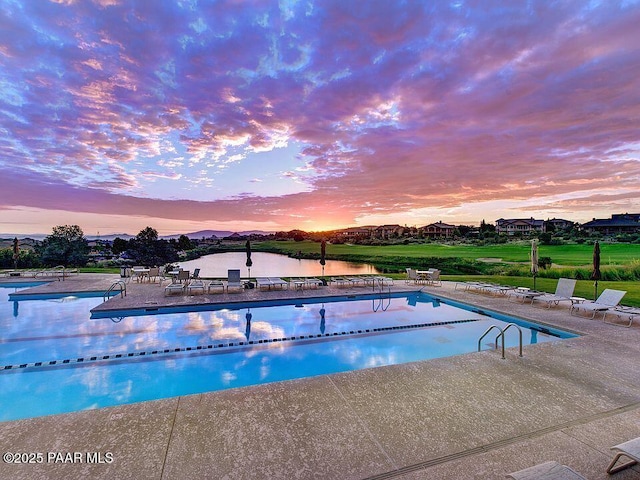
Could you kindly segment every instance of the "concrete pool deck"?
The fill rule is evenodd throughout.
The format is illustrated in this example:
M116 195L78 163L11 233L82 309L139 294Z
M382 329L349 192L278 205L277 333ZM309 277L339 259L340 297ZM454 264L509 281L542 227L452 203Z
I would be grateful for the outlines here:
M425 292L581 333L578 338L525 346L523 358L517 357L517 349L509 349L504 361L496 350L390 366L94 410L0 423L0 452L43 452L45 463L21 465L0 463L0 479L144 478L149 479L208 478L364 479L369 478L436 479L499 479L508 473L552 459L567 465L589 479L640 479L639 465L610 476L606 472L613 446L640 435L640 325L624 328L570 315L567 307L538 308L496 297L455 290L455 284L445 282L442 287L424 287ZM127 297L110 299L102 308L130 308L134 306L238 301L370 292L363 288L344 289L324 288L302 292L248 290L242 293L166 297L158 285L129 283ZM82 275L35 289L70 293L85 290L105 291L119 276ZM47 452L67 453L102 453L102 463L47 463ZM398 291L415 288L396 281Z

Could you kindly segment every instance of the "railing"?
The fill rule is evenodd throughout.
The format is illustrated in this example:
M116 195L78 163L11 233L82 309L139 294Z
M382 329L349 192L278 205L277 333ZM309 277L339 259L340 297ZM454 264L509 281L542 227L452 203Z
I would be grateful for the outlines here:
M125 296L126 296L126 284L124 281L120 280L115 282L114 282L104 294L103 297L103 302L109 299L110 298L109 294L114 291L116 291L116 288L119 288L119 292L121 296L121 298Z
M497 346L498 337L502 336L502 358L505 359L504 349L505 351L505 336L504 338L505 333L509 328L514 327L518 330L519 334L519 356L522 357L523 355L523 350L522 331L519 326L514 323L509 323L505 328L501 330L501 334L496 338L496 348Z
M391 301L391 293L389 284L386 293L384 290L384 280L381 278L372 278L372 287L373 291L379 293L380 297L377 299L373 299L373 311L376 312L379 310L386 311L390 305ZM383 295L387 293L386 299L388 300L385 305L385 298ZM378 287L376 290L376 286Z
M482 351L481 350L481 342L483 338L487 335L494 329L501 331L498 335L495 340L495 348L498 349L498 341L502 336L502 359L505 359L505 338L504 334L509 328L514 327L519 331L519 356L522 357L523 356L522 351L522 332L519 326L513 323L509 323L504 329L502 329L496 325L491 325L479 339L478 342L478 352Z

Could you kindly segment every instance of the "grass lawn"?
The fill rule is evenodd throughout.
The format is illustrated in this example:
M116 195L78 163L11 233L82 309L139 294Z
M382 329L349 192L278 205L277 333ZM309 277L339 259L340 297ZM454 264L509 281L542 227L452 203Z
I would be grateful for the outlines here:
M482 246L464 245L420 244L376 246L341 244L335 245L327 243L326 250L327 255L343 255L369 257L405 257L409 258L430 257L454 257L472 260L483 258L498 258L505 262L529 262L530 243L526 241L516 243ZM538 251L540 257L550 257L553 263L563 265L572 266L589 265L592 261L593 245L585 245L572 244L555 246L540 245ZM640 244L609 244L603 243L601 247L601 265L620 265L629 264L635 261L640 261ZM321 252L319 242L304 241L300 242L288 241L270 241L268 242L257 242L254 247L257 251L261 247L287 254L294 254L299 251L304 254Z

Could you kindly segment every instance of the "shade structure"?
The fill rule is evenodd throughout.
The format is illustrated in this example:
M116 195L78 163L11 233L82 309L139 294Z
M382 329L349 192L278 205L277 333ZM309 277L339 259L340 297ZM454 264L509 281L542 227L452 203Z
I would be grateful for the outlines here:
M538 256L538 245L536 240L532 240L531 247L531 272L533 276L533 287L535 291L536 285L536 277L538 273L539 269Z
M322 239L321 244L321 252L320 263L322 266L322 276L324 276L324 267L326 263L326 241Z
M599 243L597 240L594 245L593 256L593 269L590 277L594 282L594 300L597 299L598 293L598 282L601 278L600 263L600 248Z
M17 264L19 257L19 242L16 236L13 241L13 254L14 268L17 268Z
M250 273L250 267L252 266L251 251L251 247L250 240L247 240L245 247L246 249L246 257L247 255L246 265L248 268L248 278L252 277L251 276Z

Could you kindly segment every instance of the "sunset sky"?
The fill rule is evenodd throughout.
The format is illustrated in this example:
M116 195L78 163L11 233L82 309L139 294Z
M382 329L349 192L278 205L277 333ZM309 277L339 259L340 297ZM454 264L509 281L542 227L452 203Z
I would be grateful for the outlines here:
M276 231L297 228L309 231L370 224L424 225L437 221L459 224L491 223L501 217L564 218L580 222L617 213L640 213L640 1L567 1L233 0L210 1L188 0L0 0L0 233L49 233L54 225L79 224L87 235L137 232L150 225L163 235L208 229Z

